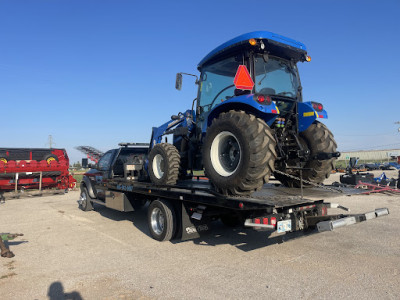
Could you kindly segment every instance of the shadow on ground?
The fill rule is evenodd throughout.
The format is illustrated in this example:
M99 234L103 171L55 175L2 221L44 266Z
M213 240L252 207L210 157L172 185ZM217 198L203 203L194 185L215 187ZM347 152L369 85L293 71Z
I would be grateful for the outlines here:
M50 285L48 290L47 295L50 300L59 300L63 299L67 300L83 300L79 292L75 291L74 291L67 293L64 290L64 288L61 282L57 281L55 282L54 282Z
M192 240L182 241L178 237L170 242L174 244L183 243L192 243L203 246L231 245L243 251L249 251L297 239L315 234L317 231L296 232L279 235L272 234L268 231L258 231L248 228L239 227L233 228L225 226L219 221L210 222L210 231L200 234L200 237ZM105 217L115 221L123 221L127 220L132 222L135 227L150 238L151 238L147 223L147 205L140 209L133 212L126 213L107 208L101 205L95 205L95 211Z

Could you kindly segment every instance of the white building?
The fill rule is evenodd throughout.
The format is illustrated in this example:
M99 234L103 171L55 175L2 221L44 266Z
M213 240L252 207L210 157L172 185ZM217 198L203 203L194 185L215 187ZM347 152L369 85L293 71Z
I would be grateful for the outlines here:
M387 150L377 150L357 151L341 152L341 154L338 160L349 160L351 156L352 157L357 157L360 159L358 160L366 161L383 162L391 160L397 160L397 156L400 156L400 149L389 149Z

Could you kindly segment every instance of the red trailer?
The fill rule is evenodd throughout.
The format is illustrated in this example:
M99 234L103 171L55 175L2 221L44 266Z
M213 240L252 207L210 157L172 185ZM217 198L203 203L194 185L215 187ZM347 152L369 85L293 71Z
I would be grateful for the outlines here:
M66 189L75 187L77 181L69 174L69 159L65 149L45 148L0 148L0 191L15 191L23 189L45 189L49 188Z

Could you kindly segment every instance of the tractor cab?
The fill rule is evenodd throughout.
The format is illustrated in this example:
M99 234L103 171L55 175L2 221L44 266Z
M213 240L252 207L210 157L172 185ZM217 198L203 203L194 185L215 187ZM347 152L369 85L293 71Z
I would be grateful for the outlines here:
M279 110L283 112L291 109L293 102L302 102L300 81L296 62L310 60L306 53L306 47L302 43L265 31L259 31L242 35L223 44L212 51L199 63L198 68L201 73L199 82L197 114L200 120L208 117L211 111L222 105L227 104L233 108L244 108L252 110L258 115L270 113L277 115ZM271 109L266 109L268 105Z

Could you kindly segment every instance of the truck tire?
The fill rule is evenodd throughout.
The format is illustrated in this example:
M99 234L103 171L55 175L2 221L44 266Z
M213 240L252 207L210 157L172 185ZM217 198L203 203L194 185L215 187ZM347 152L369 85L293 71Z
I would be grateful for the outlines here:
M311 156L323 152L336 152L337 144L331 131L321 122L316 121L308 127L304 132L300 133L300 137L307 146L310 151ZM336 158L334 158L327 160L311 160L307 162L302 173L302 179L318 184L321 184L324 180L330 176L331 172L334 168L334 162ZM300 181L295 179L290 178L281 174L275 173L275 178L279 180L284 186L300 188ZM287 173L300 178L300 172L297 170L294 171L286 170ZM304 184L304 187L311 185ZM285 170L280 170L284 172Z
M84 211L89 211L93 210L92 202L90 201L90 197L89 195L86 187L82 187L81 190L80 198L79 203L79 208Z
M263 183L268 182L270 176L274 170L274 165L276 157L276 142L268 125L262 120L244 112L231 110L225 113L221 113L218 118L214 119L207 131L203 148L203 157L205 172L207 176L218 192L225 194L236 195L247 195L262 188Z
M148 224L151 236L156 240L161 241L167 241L171 240L174 235L176 231L177 224L175 211L173 207L169 201L162 199L153 201L149 206L148 211Z
M159 185L173 185L177 183L179 172L180 160L180 156L178 151L175 146L167 143L162 143L154 146L149 155L149 173L150 179L154 184Z

